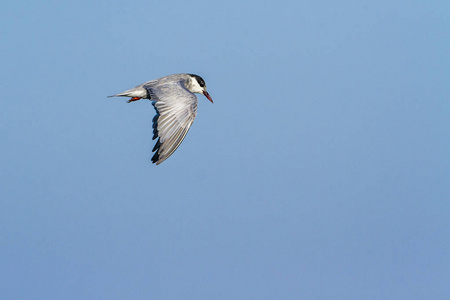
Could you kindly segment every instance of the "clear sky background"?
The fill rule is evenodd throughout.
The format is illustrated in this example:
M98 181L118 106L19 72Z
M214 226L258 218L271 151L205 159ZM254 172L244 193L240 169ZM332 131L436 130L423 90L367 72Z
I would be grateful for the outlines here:
M128 1L5 1L0 11L0 168L0 299L448 299L450 292L450 2L446 1ZM153 106L148 100L128 104L125 98L105 98L151 79L182 72L199 74L205 79L214 104L199 94L198 116L185 140L173 156L159 166L151 164Z

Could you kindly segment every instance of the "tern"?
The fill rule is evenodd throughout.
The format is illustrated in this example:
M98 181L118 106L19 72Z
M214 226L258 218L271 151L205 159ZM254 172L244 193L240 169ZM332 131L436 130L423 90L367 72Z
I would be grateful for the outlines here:
M146 82L126 91L108 97L131 97L128 103L143 99L149 99L157 112L153 119L153 140L158 139L152 151L155 152L151 160L158 165L163 162L174 153L184 139L192 124L196 116L197 111L198 99L194 93L203 94L212 104L213 101L206 89L205 81L200 76L193 74L180 73L167 76Z

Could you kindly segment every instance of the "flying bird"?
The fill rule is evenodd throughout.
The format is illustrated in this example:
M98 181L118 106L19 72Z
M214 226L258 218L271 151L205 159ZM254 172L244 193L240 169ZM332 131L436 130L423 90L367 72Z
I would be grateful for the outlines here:
M153 119L153 140L158 138L152 152L155 152L152 158L152 162L158 165L167 159L179 146L185 137L191 126L196 116L197 111L198 99L194 93L205 95L207 99L213 103L212 99L207 91L204 80L200 76L192 74L181 73L171 75L146 82L133 88L108 97L131 97L128 103L143 99L150 99L156 111L156 114Z

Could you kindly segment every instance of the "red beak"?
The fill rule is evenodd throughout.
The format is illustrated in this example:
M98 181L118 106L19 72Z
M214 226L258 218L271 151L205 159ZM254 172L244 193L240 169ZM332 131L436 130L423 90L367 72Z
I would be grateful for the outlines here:
M208 99L210 101L213 103L214 103L212 99L207 91L203 91L203 93Z

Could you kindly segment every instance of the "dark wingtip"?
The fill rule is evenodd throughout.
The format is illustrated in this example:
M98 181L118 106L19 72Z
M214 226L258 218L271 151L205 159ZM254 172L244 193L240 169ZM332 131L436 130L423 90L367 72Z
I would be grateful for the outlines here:
M159 137L153 149L152 148L152 152L154 152L158 150L159 150L159 149L161 145Z
M160 140L158 139L152 151L153 152L157 151L156 152L153 156L151 160L152 160L152 163L154 163L158 162L159 158L159 149L161 145Z
M157 137L158 139L153 149L152 148L152 152L156 152L151 159L152 163L157 163L159 159L159 151L161 144L160 140L158 137L158 128L157 130L158 120L160 115L158 110L155 104L157 103L153 102L152 103L156 111L156 115L153 118L152 122L153 122L152 126L153 130L153 135L152 139L155 140Z
M159 154L157 153L155 153L151 160L153 164L154 163L157 163L159 159Z
M159 113L157 113L153 118L152 122L153 122L152 126L153 130L153 136L152 138L153 140L157 138L158 136L157 124L159 116Z

